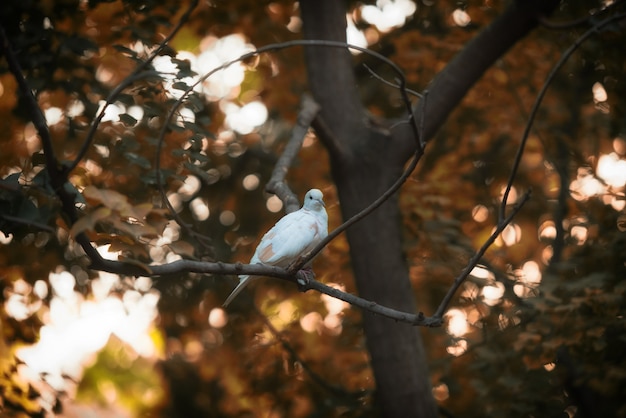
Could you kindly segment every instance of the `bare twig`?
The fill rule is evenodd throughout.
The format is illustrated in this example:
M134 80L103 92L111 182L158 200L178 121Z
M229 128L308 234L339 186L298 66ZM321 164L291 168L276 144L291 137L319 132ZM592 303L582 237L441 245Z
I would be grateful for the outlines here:
M566 51L552 69L537 96L529 117L519 146L516 154L514 162L500 206L497 226L495 230L470 260L459 276L458 276L440 304L433 317L437 318L441 318L445 312L455 293L468 276L479 261L501 232L509 225L513 218L530 197L530 191L527 191L516 204L508 215L506 215L506 209L508 202L508 198L521 161L530 132L532 128L535 116L548 88L558 71L577 48L589 37L602 27L615 20L625 17L625 13L609 17L595 25L578 38Z
M564 52L562 56L552 69L542 87L536 98L528 119L514 162L505 191L502 198L499 213L499 220L504 219L508 199L513 183L513 181L516 176L530 131L533 125L534 119L547 90L559 70L580 45L587 39L603 27L616 20L622 19L626 17L626 13L621 13L609 17L599 22L574 41L570 47Z
M171 107L166 117L158 139L156 162L157 184L161 192L162 199L167 207L172 211L171 205L162 186L162 180L160 174L160 162L162 149L162 145L169 123L174 115L192 91L200 84L217 72L225 69L236 63L247 60L264 53L299 46L323 46L337 48L345 48L354 49L377 58L389 65L397 75L399 80L398 87L410 118L412 128L416 141L419 145L419 148L423 148L422 142L419 138L419 134L417 125L413 119L413 111L410 99L406 90L406 81L402 70L393 62L386 57L374 51L343 42L320 40L294 40L281 43L270 44L247 53L240 56L215 68L201 77L194 83L184 90L180 97Z
M539 17L538 20L541 24L543 26L549 29L558 30L569 29L574 27L581 26L587 24L592 24L596 20L603 14L611 10L624 1L622 0L617 0L605 6L605 7L595 13L585 16L569 21L560 22L552 20L543 16Z
M60 199L63 211L72 225L79 218L75 204L75 195L65 188L68 172L59 163L56 157L47 123L34 95L27 83L16 56L13 51L9 40L2 26L0 24L0 47L6 60L10 70L17 82L19 91L26 101L29 109L33 123L41 140L46 162L46 169L49 175L51 187ZM77 241L91 260L106 265L107 261L102 259L85 234L80 233L75 237Z
M455 279L452 285L442 300L433 317L436 318L442 318L455 293L484 255L489 247L494 243L497 238L510 223L515 215L519 212L523 205L529 200L531 193L529 189L514 206L509 214L504 218L499 220L496 228L490 236L476 252L469 261L463 270Z
M366 64L362 64L365 69L376 79L386 85L397 89L401 87L399 86L401 85L393 83L385 79L379 75ZM405 88L406 92L410 94L419 98L421 98L424 96L422 94L418 92L408 88Z

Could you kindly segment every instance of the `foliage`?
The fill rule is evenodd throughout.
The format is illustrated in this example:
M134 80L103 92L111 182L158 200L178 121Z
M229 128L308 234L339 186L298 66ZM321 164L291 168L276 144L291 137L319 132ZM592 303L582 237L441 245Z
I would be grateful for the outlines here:
M67 297L95 303L108 276L93 269L74 239L83 232L98 246L150 273L150 265L178 259L248 261L259 235L274 223L278 215L267 213L262 190L294 124L306 82L300 48L264 54L241 67L241 83L222 91L212 77L193 90L170 120L166 116L200 71L191 57L205 53L220 64L236 57L248 42L258 47L274 42L299 38L294 2L263 3L248 1L200 3L172 41L149 62L147 57L184 16L187 5L176 1L93 1L11 2L2 7L1 23L49 125L52 146L63 167L74 167L65 190L75 196L80 219L72 224L57 197L29 107L4 59L1 64L0 128L0 278L3 289L1 360L2 411L13 416L34 415L73 406L47 375L27 376L31 381L46 380L51 386L29 384L17 352L36 342L58 305L57 273L69 272L75 279ZM445 329L424 329L435 396L443 410L454 416L550 416L600 414L626 416L623 400L626 380L624 312L626 305L626 235L617 227L624 201L624 156L626 152L623 28L616 23L582 45L550 87L532 131L515 184L515 194L531 188L534 196L502 239L498 241L459 292L454 309L468 329L455 334L452 314ZM271 413L282 416L376 416L375 388L358 311L326 296L298 293L290 283L267 279L225 311L219 307L235 281L217 275L190 273L182 277L162 276L145 285L141 278L122 278L106 287L105 295L124 301L127 312L158 290L159 316L155 349L143 358L112 334L90 367L76 373L79 401L107 403L107 387L136 415L203 416ZM432 312L475 249L487 239L497 219L497 207L534 99L559 55L588 27L572 26L560 31L543 27L522 41L482 78L428 146L426 155L401 192L406 257L420 311ZM501 12L501 7L470 1L461 5L443 4L421 5L408 23L386 33L360 19L361 29L378 40L372 47L401 65L413 90L420 91L456 53ZM342 222L324 147L310 134L289 174L289 186L301 193L314 186L324 190L332 229ZM374 117L396 117L402 112L398 92L373 77L361 64L385 78L385 70L368 56L355 57L361 97ZM317 279L355 292L346 241L341 235L314 261ZM234 119L233 110L261 101L269 110L267 123L238 131L246 116ZM554 19L565 21L590 14L590 5L567 0ZM614 155L617 183L601 175L600 157ZM462 8L473 20L468 26L457 26L450 16ZM593 94L599 83L607 98ZM172 209L163 203L162 192L169 197ZM592 194L582 185L597 185Z

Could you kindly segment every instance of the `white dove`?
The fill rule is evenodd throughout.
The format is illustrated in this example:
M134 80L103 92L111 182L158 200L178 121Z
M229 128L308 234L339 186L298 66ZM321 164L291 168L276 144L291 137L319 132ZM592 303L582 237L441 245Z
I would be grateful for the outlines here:
M257 247L251 259L249 264L261 264L286 268L299 257L305 255L309 252L328 235L328 217L323 200L323 193L317 189L310 189L305 196L303 207L297 211L288 214L281 218L263 237ZM225 307L257 276L239 275L240 281L236 288L232 291L222 306Z

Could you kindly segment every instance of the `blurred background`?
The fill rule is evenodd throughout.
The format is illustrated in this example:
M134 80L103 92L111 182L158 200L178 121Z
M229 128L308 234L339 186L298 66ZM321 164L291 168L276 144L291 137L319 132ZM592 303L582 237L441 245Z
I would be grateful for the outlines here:
M2 7L2 24L47 121L58 159L70 162L76 158L99 111L103 115L87 153L69 177L87 224L81 226L104 257L157 265L183 258L208 261L247 262L262 234L283 214L281 201L262 191L296 121L303 94L308 91L302 48L296 47L237 62L201 81L200 76L258 47L302 37L299 4L292 1L200 1L165 49L150 63L146 77L132 72L180 22L190 3L183 1L6 1ZM91 270L48 184L41 143L5 58L0 61L0 266L1 300L0 383L2 416L179 417L235 416L344 417L378 416L374 400L375 386L364 341L360 311L340 301L311 292L302 295L291 283L267 278L240 296L226 312L220 306L237 279L196 273L158 278L121 276ZM615 416L626 416L625 308L626 276L626 198L625 33L623 19L584 42L555 78L539 110L509 202L531 188L532 199L500 236L460 290L441 329L423 329L434 394L444 416L585 416L575 397L597 400ZM432 314L455 277L496 226L499 205L530 110L549 73L562 54L597 19L589 17L613 2L564 0L548 24L531 33L486 72L428 146L426 155L400 193L405 234L404 249L419 310ZM347 42L378 51L400 65L412 89L421 92L452 57L504 10L504 2L380 0L348 3ZM313 186L324 191L331 231L342 222L326 152L311 130L287 181L300 198ZM391 76L380 62L356 52L353 57L360 95L373 118L398 118L405 110L399 93L371 75ZM355 293L346 238L339 236L318 256L313 266L319 281ZM171 218L160 200L155 162L159 146L160 169L169 203L194 234ZM166 115L188 87L198 82L173 115L162 143L159 137ZM107 96L130 76L133 80L107 105ZM605 13L623 13L622 3Z

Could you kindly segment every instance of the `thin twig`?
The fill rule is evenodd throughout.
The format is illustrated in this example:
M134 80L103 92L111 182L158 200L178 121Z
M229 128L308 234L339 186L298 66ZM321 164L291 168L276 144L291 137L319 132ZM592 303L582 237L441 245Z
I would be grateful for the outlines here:
M78 218L78 213L75 204L75 195L65 188L68 172L58 162L52 143L52 139L43 113L35 97L26 80L3 27L0 24L0 47L7 62L10 71L13 75L17 82L19 91L24 98L30 111L32 121L36 129L41 141L51 186L61 202L63 211L72 225ZM91 261L106 265L106 260L103 260L86 235L82 233L77 235L75 239L81 246Z
M367 64L362 64L365 69L376 79L388 86L399 89L401 87L397 84L395 84L385 79L372 70ZM418 92L411 89L405 88L406 92L419 98L421 98L424 96L422 94Z
M442 300L433 317L436 318L442 318L455 293L470 274L473 269L484 255L489 247L494 243L497 238L510 223L516 214L520 211L523 206L529 199L531 195L531 193L529 189L514 206L506 218L499 220L496 228L490 236L474 254L464 269L455 279L452 285Z
M624 1L622 0L617 0L607 5L595 13L588 16L585 16L569 21L560 22L548 19L544 16L540 16L538 20L541 25L549 29L558 30L570 29L579 26L587 24L593 23L594 19L598 19L600 15L604 14L618 5Z
M620 13L606 18L596 24L573 42L571 46L567 49L554 67L553 67L536 98L523 134L521 142L514 160L513 168L511 170L508 183L502 198L499 213L499 220L504 219L508 198L521 161L531 128L540 105L549 87L557 73L569 58L584 41L603 27L616 20L622 19L626 17L626 13Z

